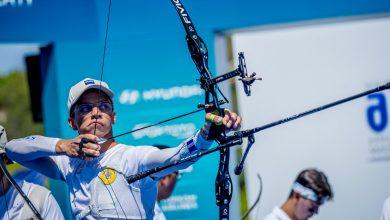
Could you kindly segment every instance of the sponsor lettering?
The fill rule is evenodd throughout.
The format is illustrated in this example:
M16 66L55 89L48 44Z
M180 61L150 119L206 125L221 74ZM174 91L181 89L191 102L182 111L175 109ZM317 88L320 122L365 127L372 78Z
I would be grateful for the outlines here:
M173 3L174 1L176 7L181 15L182 15L182 17L185 23L190 24L191 22L188 17L188 14L186 13L184 8L181 3L177 0L173 0Z
M203 90L197 85L191 85L189 86L177 86L169 88L162 88L146 90L143 91L127 89L123 90L120 95L119 100L120 104L132 105L136 104L141 101L147 102L150 101L166 101L179 98L184 99L190 98L194 96L200 96L203 94Z
M170 211L189 210L193 210L198 209L198 196L194 194L190 194L186 195L174 195L165 200L162 200L161 207L162 211Z
M388 121L387 111L386 102L386 98L384 94L382 93L378 93L374 94L368 95L368 99L370 100L374 100L378 101L374 104L370 105L367 109L367 120L369 125L372 130L379 133L379 132L383 132L383 130L387 127Z
M0 7L22 7L26 6L31 7L33 3L33 0L0 0Z
M369 160L373 162L386 161L390 160L390 137L386 131L388 130L388 112L386 100L386 96L382 93L377 93L368 95L369 104L366 111L367 123L371 131L374 131L368 139L368 144Z
M166 135L174 137L178 139L182 139L187 138L192 135L195 134L196 130L196 125L192 123L185 123L181 124L177 124L161 126L156 126L135 132L132 135L134 139L139 139L147 137L148 138L155 138L161 136ZM150 125L148 124L138 124L133 127L133 130Z

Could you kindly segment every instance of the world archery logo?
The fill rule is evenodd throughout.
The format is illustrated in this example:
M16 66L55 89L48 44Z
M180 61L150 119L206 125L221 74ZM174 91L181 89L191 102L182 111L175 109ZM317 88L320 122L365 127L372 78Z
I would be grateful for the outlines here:
M386 101L386 97L384 93L377 93L368 95L368 100L371 102L366 111L366 116L368 125L372 132L370 136L368 136L368 143L369 160L373 162L384 161L390 160L390 137L386 131L388 127L388 110Z
M116 180L117 174L116 170L112 168L105 168L99 176L99 177L105 185L109 185L113 183Z
M384 131L388 124L388 117L386 103L386 98L384 94L382 93L378 93L374 94L368 95L368 99L371 100L377 100L376 104L374 104L368 107L366 112L368 123L371 129L374 131L379 133Z

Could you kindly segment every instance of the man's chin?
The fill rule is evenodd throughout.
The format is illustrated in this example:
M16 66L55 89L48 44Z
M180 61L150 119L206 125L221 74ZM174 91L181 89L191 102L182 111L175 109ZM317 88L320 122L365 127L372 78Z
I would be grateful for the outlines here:
M109 133L110 132L104 131L106 130L101 130L98 128L92 127L94 128L91 128L86 130L80 131L80 134L92 134L100 138L105 137L107 137Z
M108 134L108 132L106 131L99 131L97 128L96 133L94 130L93 133L91 133L100 138L107 138Z
M311 218L312 216L313 218L314 213L310 213L312 214L309 214L307 218L304 219L307 220Z
M313 213L309 214L300 216L300 219L298 216L298 220L307 220L311 218L311 217L315 214Z

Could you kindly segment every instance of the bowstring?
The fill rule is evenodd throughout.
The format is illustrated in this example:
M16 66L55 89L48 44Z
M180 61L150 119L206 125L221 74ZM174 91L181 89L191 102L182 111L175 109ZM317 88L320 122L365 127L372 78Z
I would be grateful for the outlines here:
M103 52L101 69L100 76L100 80L98 93L97 106L97 112L95 118L95 124L94 135L96 135L97 125L98 116L99 112L99 106L101 90L103 77L105 63L106 51L107 47L108 31L109 27L111 10L112 0L109 0L109 5L108 9L106 27L105 34L104 47ZM128 218L124 210L123 209L121 204L117 198L117 200L119 205L126 219L128 219ZM98 167L101 171L103 169L100 163L100 161L98 161ZM111 185L111 188L116 197L117 197L115 191ZM115 207L115 210L119 219L119 214L117 209ZM109 189L107 189L109 192L111 196L111 194ZM112 105L114 104L112 103L111 103ZM113 201L114 203L116 202L114 201Z
M98 107L100 100L99 100L100 98L102 83L104 69L105 63L106 52L108 35L108 31L110 18L111 10L112 0L109 0L109 4L107 18L105 34L104 47L103 52L101 69L100 76L100 80L98 96L97 105L97 111L95 119L95 122L94 135L96 135L97 125L97 116L99 113L99 107Z

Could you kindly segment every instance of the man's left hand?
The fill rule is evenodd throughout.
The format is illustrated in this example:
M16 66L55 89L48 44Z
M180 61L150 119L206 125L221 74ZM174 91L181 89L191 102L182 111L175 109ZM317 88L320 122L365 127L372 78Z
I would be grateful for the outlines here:
M202 137L208 140L212 140L216 138L219 134L223 132L223 131L227 133L231 131L236 131L240 129L241 125L241 118L238 114L227 109L223 109L224 113L223 117L219 115L219 112L215 110L206 114L205 121L205 122L201 131L201 133Z

